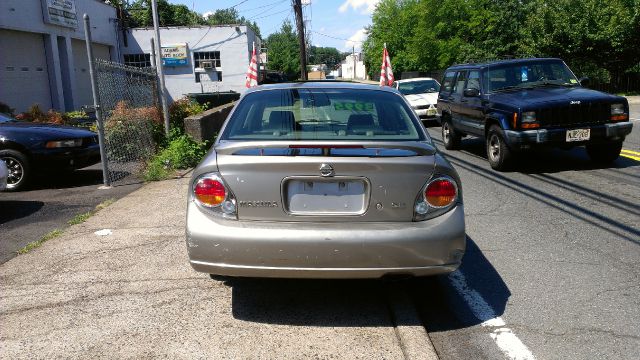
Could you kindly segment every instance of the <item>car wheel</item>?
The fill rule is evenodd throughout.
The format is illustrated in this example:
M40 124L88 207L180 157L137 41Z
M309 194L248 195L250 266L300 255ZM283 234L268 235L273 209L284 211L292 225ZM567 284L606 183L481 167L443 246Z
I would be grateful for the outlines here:
M513 154L507 145L502 134L500 127L496 125L490 127L486 140L487 157L491 167L496 170L502 171L507 169L510 164L513 157Z
M612 142L614 143L600 144L592 144L586 145L586 149L587 153L592 161L598 163L606 164L610 163L614 161L619 157L622 147L622 142Z
M30 169L29 162L26 156L20 152L13 150L0 150L0 159L4 160L7 166L8 170L7 186L6 191L16 191L24 189L29 179L30 173Z
M461 140L461 136L453 127L450 120L447 119L442 122L442 138L444 146L447 150L454 150L460 147Z

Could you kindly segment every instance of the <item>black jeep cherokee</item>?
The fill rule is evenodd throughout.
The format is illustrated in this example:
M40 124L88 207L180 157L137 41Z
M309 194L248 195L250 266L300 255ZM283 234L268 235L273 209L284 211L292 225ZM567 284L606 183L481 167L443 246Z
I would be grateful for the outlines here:
M498 61L489 63L457 65L446 70L438 98L437 106L445 149L458 149L462 136L469 135L484 137L488 160L492 168L499 170L505 169L518 151L539 146L554 146L566 148L584 145L592 161L605 163L612 162L619 156L625 136L631 132L632 124L629 120L629 108L626 98L584 88L586 80L581 83L561 59L547 58L522 59Z

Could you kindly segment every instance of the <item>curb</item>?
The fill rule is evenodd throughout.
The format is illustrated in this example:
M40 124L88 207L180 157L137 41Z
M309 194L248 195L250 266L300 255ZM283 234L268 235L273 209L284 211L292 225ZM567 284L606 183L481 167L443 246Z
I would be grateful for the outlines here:
M439 358L426 330L420 319L416 308L404 289L398 284L389 284L386 290L390 314L394 327L394 329L405 359L410 360L418 359L425 360L438 360Z

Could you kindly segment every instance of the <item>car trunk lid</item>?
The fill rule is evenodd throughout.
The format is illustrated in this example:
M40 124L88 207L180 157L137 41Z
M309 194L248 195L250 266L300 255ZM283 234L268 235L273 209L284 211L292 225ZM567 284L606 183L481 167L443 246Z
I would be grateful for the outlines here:
M244 142L240 143L229 142L216 146L218 170L237 199L238 218L243 220L298 221L345 221L351 219L355 221L412 221L414 203L423 186L433 172L435 148L429 143L418 142L410 143L373 143L365 144L342 143L338 144L298 143L285 144L281 142L261 143Z

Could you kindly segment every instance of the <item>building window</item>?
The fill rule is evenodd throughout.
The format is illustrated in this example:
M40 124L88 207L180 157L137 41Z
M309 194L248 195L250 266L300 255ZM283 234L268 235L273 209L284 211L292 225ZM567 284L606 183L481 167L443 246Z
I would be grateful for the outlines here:
M150 67L151 63L150 54L125 54L124 57L124 64L130 66L142 68L145 67Z
M217 70L221 66L220 55L220 51L211 51L207 52L193 52L194 62L194 69L199 69L195 71L195 82L200 83L201 81L210 82L218 82L222 81L222 72Z
M211 51L207 52L193 52L194 60L194 68L209 68L209 62L212 67L216 68L221 67L220 56L220 51Z

